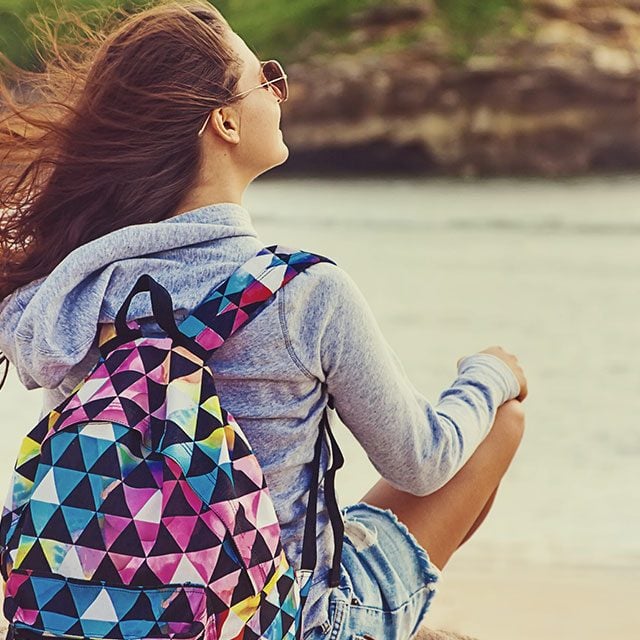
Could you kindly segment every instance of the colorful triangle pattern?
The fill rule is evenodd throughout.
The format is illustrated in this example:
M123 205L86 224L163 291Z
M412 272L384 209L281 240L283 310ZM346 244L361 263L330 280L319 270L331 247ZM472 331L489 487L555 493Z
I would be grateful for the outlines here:
M300 639L302 634L300 582L284 554L275 510L260 466L240 426L221 406L210 368L184 344L174 344L170 338L137 338L114 347L64 402L41 421L24 440L14 470L12 485L0 524L1 569L6 582L4 612L16 637L53 636L116 639L202 638L207 640ZM306 268L326 258L276 247L265 249L215 289L179 329L210 353L269 304L277 290ZM102 344L113 335L112 327L102 333Z

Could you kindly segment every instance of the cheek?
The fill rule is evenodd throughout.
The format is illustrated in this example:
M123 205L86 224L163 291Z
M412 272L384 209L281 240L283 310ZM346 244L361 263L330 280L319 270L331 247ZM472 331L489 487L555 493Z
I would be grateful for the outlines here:
M246 124L248 137L250 141L250 146L254 147L254 152L260 154L267 153L270 148L282 141L282 134L279 128L280 122L280 115L272 110L265 109L256 115Z

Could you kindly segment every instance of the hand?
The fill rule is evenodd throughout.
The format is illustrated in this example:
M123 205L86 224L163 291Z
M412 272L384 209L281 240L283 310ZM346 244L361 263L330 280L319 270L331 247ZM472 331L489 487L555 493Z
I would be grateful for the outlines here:
M511 370L517 378L520 388L520 392L517 398L518 401L522 401L527 397L528 391L528 385L526 377L523 370L520 365L516 356L509 353L499 346L492 346L480 352L492 355L503 361Z
M520 386L520 393L517 398L517 400L522 401L525 399L528 393L528 385L526 377L522 369L516 356L506 351L501 346L492 346L480 352L482 353L486 353L497 357L507 364L516 377Z

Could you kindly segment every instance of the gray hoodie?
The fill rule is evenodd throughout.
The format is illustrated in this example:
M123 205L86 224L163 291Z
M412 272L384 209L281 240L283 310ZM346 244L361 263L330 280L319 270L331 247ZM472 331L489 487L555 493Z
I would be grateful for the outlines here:
M264 471L281 525L285 550L294 567L299 565L314 443L320 418L330 392L340 418L353 433L380 474L398 489L420 495L431 493L446 483L465 463L489 431L499 405L519 394L517 379L505 364L491 355L474 355L461 361L456 381L432 405L413 387L380 332L372 313L355 284L339 267L321 263L301 274L277 294L274 303L216 352L210 363L222 402L243 428ZM236 268L262 248L247 211L237 204L224 203L203 207L162 222L132 226L114 232L76 249L47 277L19 289L0 303L0 349L7 355L26 388L45 388L43 413L53 408L83 379L99 358L95 342L99 322L111 322L127 294L141 274L148 273L172 293L176 318L180 320ZM318 564L305 615L305 628L311 628L327 618L328 576L333 545L324 496L320 490L317 536ZM135 297L128 317L142 319L145 334L157 334L147 296ZM342 473L349 474L349 461Z

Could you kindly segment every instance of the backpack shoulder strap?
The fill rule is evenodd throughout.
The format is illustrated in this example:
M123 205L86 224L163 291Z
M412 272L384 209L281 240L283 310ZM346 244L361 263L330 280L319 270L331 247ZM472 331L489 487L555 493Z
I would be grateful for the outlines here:
M233 334L254 318L272 302L277 291L309 267L320 262L335 263L326 257L307 252L274 245L262 249L258 254L242 265L228 278L212 290L201 304L179 324L179 330L188 337L194 340L211 355L217 349Z
M5 383L8 374L9 366L9 361L5 354L0 350L0 365L3 369L2 373L0 373L0 389L2 389Z

